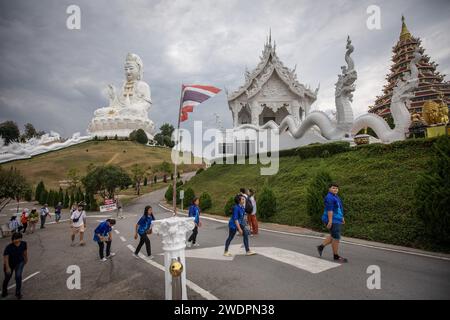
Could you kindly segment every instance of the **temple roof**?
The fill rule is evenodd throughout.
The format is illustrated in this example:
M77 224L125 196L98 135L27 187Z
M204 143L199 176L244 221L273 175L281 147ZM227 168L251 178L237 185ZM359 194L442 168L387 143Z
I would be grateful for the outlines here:
M314 92L297 81L297 77L295 73L296 67L291 70L283 65L283 64L279 59L276 53L276 42L272 43L271 35L270 34L262 52L262 56L260 56L260 61L254 70L250 72L246 69L245 76L245 83L235 91L229 94L228 95L228 101L234 100L246 93L248 99L256 95L261 90L263 86L271 77L274 72L276 72L280 79L284 82L291 92L298 96L303 97L307 96L314 101L317 97L318 87Z

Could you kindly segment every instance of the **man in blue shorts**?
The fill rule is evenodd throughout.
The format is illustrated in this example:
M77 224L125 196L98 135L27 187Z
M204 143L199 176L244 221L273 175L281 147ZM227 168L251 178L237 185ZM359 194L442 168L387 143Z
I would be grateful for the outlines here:
M325 246L332 244L332 248L335 262L345 263L349 261L345 258L341 257L338 253L339 246L339 242L341 238L341 228L344 223L345 225L344 212L342 202L339 196L337 195L339 186L335 183L331 183L329 186L329 191L324 199L325 207L322 219L326 226L330 231L330 235L326 238L322 244L317 247L320 256L321 256Z

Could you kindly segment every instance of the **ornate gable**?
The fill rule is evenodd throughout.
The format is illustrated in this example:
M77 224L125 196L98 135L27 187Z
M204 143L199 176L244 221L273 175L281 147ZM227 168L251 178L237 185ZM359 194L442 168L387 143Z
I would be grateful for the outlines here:
M244 95L246 100L250 99L260 92L273 74L275 72L287 88L295 95L301 98L308 97L312 102L316 100L317 97L318 87L314 92L307 88L302 84L298 82L296 74L296 68L291 70L283 65L276 54L276 44L272 45L270 36L268 41L265 45L260 61L255 69L251 73L246 69L245 76L245 83L234 92L228 95L228 101L231 102Z

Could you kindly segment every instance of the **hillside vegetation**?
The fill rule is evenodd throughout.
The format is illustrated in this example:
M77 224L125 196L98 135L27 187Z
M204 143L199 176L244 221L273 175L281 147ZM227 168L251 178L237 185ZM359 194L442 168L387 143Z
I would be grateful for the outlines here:
M333 180L339 183L346 216L346 224L343 234L347 236L388 243L435 250L450 251L448 247L441 247L423 237L423 226L414 213L414 191L420 174L424 174L428 167L428 163L433 155L431 147L435 140L418 139L386 145L369 145L352 148L348 151L332 155L327 152L323 152L323 157L299 157L303 152L281 157L279 172L271 177L260 176L260 165L221 165L217 164L193 177L186 186L194 189L196 196L206 191L212 196L212 206L207 212L224 215L224 207L228 199L239 191L240 187L252 188L258 191L267 183L275 193L277 205L276 214L265 221L283 224L307 227L325 232L319 227L322 210L312 217L307 214L307 187L319 170L327 170Z

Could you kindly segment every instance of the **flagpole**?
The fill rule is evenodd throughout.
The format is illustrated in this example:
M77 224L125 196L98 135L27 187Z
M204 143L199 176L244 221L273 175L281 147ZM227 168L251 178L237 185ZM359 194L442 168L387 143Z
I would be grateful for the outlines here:
M177 180L177 164L179 156L179 152L180 151L176 150L177 154L175 163L174 164L174 169L173 190L173 215L176 216L177 214L177 206L176 202L177 198L176 184ZM180 136L179 130L180 128L182 103L183 97L183 85L182 83L182 88L180 96L180 102L178 118L177 133L177 138L176 142L180 145L180 149L181 151Z

